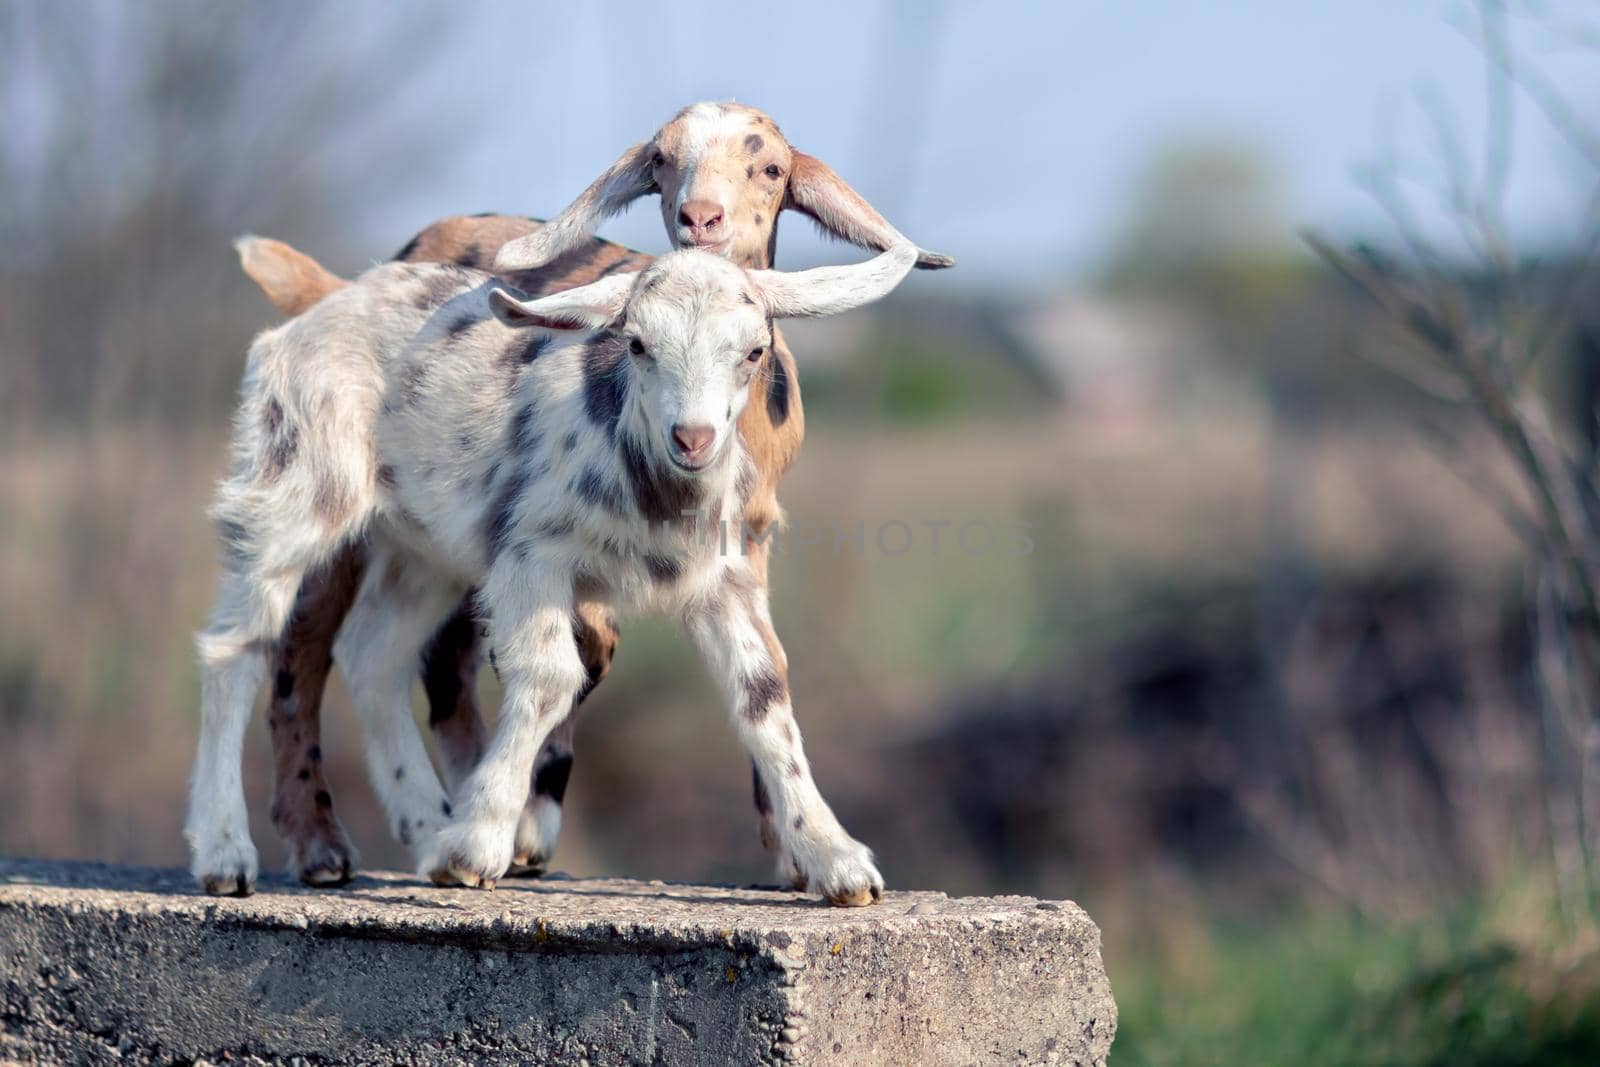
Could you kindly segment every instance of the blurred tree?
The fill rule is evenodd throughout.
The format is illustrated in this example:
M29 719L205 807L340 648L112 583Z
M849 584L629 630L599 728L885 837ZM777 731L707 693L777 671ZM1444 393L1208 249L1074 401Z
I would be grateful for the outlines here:
M30 422L184 415L212 425L225 413L248 328L263 321L263 306L239 279L229 240L250 228L292 237L316 234L320 254L355 214L426 174L407 87L437 48L444 11L392 5L369 9L298 4L218 5L202 0L170 0L156 5L68 4L21 0L0 9L0 273L0 417L14 434Z
M1436 107L1431 117L1443 160L1441 200L1450 207L1469 256L1464 264L1421 230L1411 192L1393 162L1373 168L1367 183L1393 225L1395 253L1360 246L1345 249L1312 234L1313 247L1410 334L1408 346L1385 354L1387 365L1406 376L1435 406L1421 423L1447 462L1484 493L1526 545L1533 576L1527 591L1530 628L1536 639L1533 682L1547 752L1544 785L1550 856L1568 918L1600 928L1600 488L1593 469L1596 407L1592 336L1580 310L1593 303L1600 252L1600 132L1513 42L1513 26L1524 33L1545 23L1574 47L1595 48L1598 38L1555 22L1546 8L1509 6L1502 0L1477 0L1468 32L1483 56L1488 113L1481 151L1473 155L1456 138L1454 117ZM1579 176L1589 205L1573 224L1570 249L1555 264L1520 252L1505 221L1518 111L1532 112L1564 139L1583 166ZM1565 342L1577 363L1564 390L1546 388L1552 353ZM1485 429L1498 447L1497 462L1484 462L1472 447L1472 435Z
M1292 232L1277 176L1267 160L1249 149L1233 142L1197 140L1173 144L1157 154L1138 183L1127 215L1110 256L1104 281L1112 291L1151 291L1194 299L1220 317L1259 327L1263 311L1279 306L1296 278Z

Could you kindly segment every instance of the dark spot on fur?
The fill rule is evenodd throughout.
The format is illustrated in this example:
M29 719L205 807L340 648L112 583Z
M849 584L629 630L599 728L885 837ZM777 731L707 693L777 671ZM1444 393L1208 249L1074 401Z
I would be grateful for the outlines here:
M332 798L328 791L324 790L319 790L315 795L315 799L316 805L320 808L326 809L332 807Z
M322 751L319 745L314 745L308 750L307 757L314 762L320 762L323 757Z
M682 576L682 562L674 558L650 553L646 553L643 558L644 565L652 580L658 583L664 583L676 581Z
M759 814L765 817L772 815L773 811L770 796L760 775L759 770L752 762L752 780L754 803Z
M764 216L758 212L753 214L754 223L758 226L764 225Z
M298 448L298 430L294 424L286 424L281 427L268 443L262 471L263 480L270 483L282 474L295 458Z
M246 570L253 566L257 558L255 549L248 531L243 524L233 520L223 519L216 522L223 549L223 558L229 569L237 572Z
M753 178L755 170L753 163L752 165L748 165L746 171L747 175L747 179Z
M752 296L747 292L741 291L740 296L742 303L751 306L755 306L755 302ZM757 216L757 220L759 221L759 216Z
M555 757L538 770L535 778L534 789L535 794L549 797L559 804L563 801L573 763L573 757L569 754L562 754Z
M580 599L595 599L601 597L609 592L609 586L602 577L586 569L580 568L573 574L574 596Z
M401 781L404 779L405 771L404 767L395 767L394 777L396 781Z
M503 550L509 538L518 505L528 479L527 468L520 468L505 479L492 501L486 514L485 538L488 556L491 560Z
M451 803L448 799L444 799L441 803L441 813L447 818L453 815L453 809Z
M804 819L802 815L797 815L792 824L794 830L801 830L804 824Z
M409 820L402 816L399 822L397 836L400 844L409 846L412 842Z
M476 450L476 443L475 439L470 432L463 431L458 434L457 442L458 450L462 452L471 452Z
M790 408L790 381L784 361L778 357L775 352L769 356L771 368L766 400L768 416L774 426L781 426L788 420Z
M586 413L592 422L607 429L608 433L614 435L626 396L628 367L625 345L620 338L602 334L588 344L584 352L584 389Z
M472 242L465 247L455 261L461 265L474 268L479 267L482 254L482 249L480 243Z
M294 687L294 674L288 670L279 670L275 677L275 694L277 699L282 700L286 699L292 695Z
M764 146L764 140L760 135L754 134L749 134L746 138L744 142L747 153L753 155L761 151Z
M457 611L437 631L421 655L421 676L428 702L430 725L436 725L454 715L461 695L476 666L478 627L468 611Z
M572 481L570 488L586 502L619 517L625 517L629 513L620 487L596 468L588 467Z
M269 398L264 406L263 419L263 425L268 434L275 434L282 424L284 413L281 403L275 398Z
M510 437L510 449L515 454L524 454L536 448L542 438L533 430L536 411L534 404L530 401L520 408L513 421Z
M303 768L296 774L297 780L304 781L308 781L311 776L310 770L306 768Z
M746 680L744 684L745 707L742 712L748 721L758 722L766 716L772 706L785 700L787 696L786 684L775 672L763 671Z
M792 778L799 778L802 772L799 763L795 760L791 759L787 764L786 771L787 775Z
M420 233L415 236L393 257L394 261L403 261L410 260L416 253L422 239L423 235Z
M579 436L576 430L567 432L562 442L563 451L569 453L574 452L578 444Z
M550 334L537 333L518 349L518 362L522 365L530 364L555 342L555 336Z
M385 464L379 466L376 477L379 485L386 489L394 489L397 484L396 472L392 465Z
M569 536L575 530L575 520L569 516L564 516L560 518L547 518L540 521L535 528L535 533L539 536L554 539L559 539Z
M412 300L412 305L419 310L430 311L448 302L460 291L470 278L452 265L442 265L431 268L423 277L422 283Z
M684 512L696 510L699 504L700 490L692 480L677 475L652 462L642 443L630 435L621 444L623 465L632 489L636 506L641 515L650 521L664 523L682 521Z

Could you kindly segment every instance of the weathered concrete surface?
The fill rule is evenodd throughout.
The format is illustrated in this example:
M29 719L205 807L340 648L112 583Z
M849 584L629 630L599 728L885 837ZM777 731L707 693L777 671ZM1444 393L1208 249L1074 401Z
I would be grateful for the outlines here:
M73 1063L183 1061L388 1063L503 1062L535 1063L1102 1064L1114 1035L1116 1012L1101 959L1098 929L1077 905L1012 897L950 899L939 893L892 893L876 908L839 910L790 892L606 880L565 880L504 884L495 893L440 889L400 875L365 875L347 889L314 891L266 877L252 899L213 899L198 895L184 872L0 859L0 1059Z

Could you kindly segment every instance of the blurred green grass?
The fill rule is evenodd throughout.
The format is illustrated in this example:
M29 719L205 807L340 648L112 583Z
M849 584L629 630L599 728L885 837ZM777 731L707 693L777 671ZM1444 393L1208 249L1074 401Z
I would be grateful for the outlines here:
M1600 1062L1600 965L1592 926L1573 931L1547 910L1548 895L1529 888L1510 915L1504 899L1457 906L1424 922L1397 925L1324 910L1286 917L1270 924L1200 920L1160 952L1108 960L1121 1012L1112 1062L1120 1067L1282 1067L1586 1067Z

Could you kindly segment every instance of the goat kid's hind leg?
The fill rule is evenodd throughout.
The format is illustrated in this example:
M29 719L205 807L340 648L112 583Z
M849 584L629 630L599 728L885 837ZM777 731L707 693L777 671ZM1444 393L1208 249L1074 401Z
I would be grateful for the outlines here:
M348 882L358 861L357 854L335 812L332 793L324 775L320 730L321 709L335 636L354 599L365 564L365 551L358 544L345 549L333 562L307 576L300 589L292 615L276 653L267 714L274 757L274 793L271 808L272 822L289 851L289 868L302 883L313 886L339 886Z
M378 542L374 547L356 599L335 641L335 655L363 726L363 748L368 771L397 839L420 856L432 835L447 822L453 807L436 774L413 715L410 693L420 652L442 619L460 599L461 587L438 578L426 564L393 545Z
M572 627L572 581L570 573L536 558L526 562L510 563L505 554L491 568L479 597L489 621L490 639L504 691L497 730L481 762L458 791L456 817L434 839L421 870L438 883L489 887L510 868L519 821L527 801L530 777L536 756L554 729L568 716L585 678Z
M612 612L606 605L587 601L579 605L572 620L586 679L565 719L550 733L534 764L531 793L519 821L509 875L537 877L546 871L557 844L566 789L574 761L574 738L577 716L583 703L609 670L620 635Z
M771 625L764 590L752 580L729 585L707 605L688 614L689 629L729 701L737 731L755 765L757 786L764 787L777 839L777 851L785 868L791 861L808 888L838 906L865 906L881 899L884 884L869 849L846 832L821 795L813 781L791 705L784 656Z
M185 836L191 850L191 872L208 894L249 895L258 872L258 855L250 837L242 777L242 740L257 693L267 674L269 652L281 635L305 571L332 553L343 533L315 523L265 531L248 523L255 516L245 507L229 507L227 501L214 510L223 533L227 558L209 625L196 639L201 665L202 722L197 754L191 777Z

